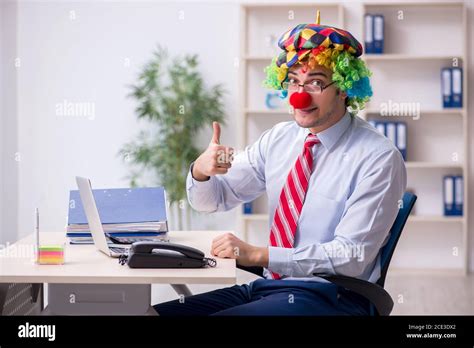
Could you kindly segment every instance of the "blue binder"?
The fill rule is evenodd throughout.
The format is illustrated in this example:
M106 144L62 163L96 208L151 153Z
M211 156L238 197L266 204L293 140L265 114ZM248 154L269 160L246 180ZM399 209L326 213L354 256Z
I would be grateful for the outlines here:
M391 140L394 145L396 146L396 124L393 122L385 122L385 127L386 137Z
M374 48L374 53L378 54L382 54L384 50L384 16L382 15L374 15L373 23L374 29L373 28Z
M155 187L153 188L134 188L104 189L94 189L93 194L102 224L117 224L147 222L160 222L167 221L166 208L165 192L163 187ZM70 191L69 205L68 224L87 224L87 220L80 197L78 189Z
M365 36L364 40L365 44L365 53L369 54L374 53L374 47L373 28L374 30L373 23L373 15L369 14L366 14L364 18L365 22Z
M404 160L406 161L407 151L407 140L406 142L407 136L407 127L405 122L397 122L396 125L396 145L397 147L400 151Z
M444 211L444 215L447 216L451 216L455 215L454 202L454 177L450 175L443 177L443 195Z
M455 67L457 68L451 68L451 74L452 84L451 82L452 90L452 102L451 106L456 108L460 108L462 107L463 93L462 89L463 83L462 68Z
M451 68L443 68L441 71L441 88L443 104L443 108L448 108L452 107L452 79L451 77L452 73Z
M464 215L463 214L463 200L464 193L463 176L458 175L453 177L454 183L454 207L453 215L460 216Z
M243 204L243 210L244 214L252 214L253 212L252 202L247 202Z
M385 122L382 122L378 121L380 122L375 122L375 127L382 135L387 136L386 129L386 127Z

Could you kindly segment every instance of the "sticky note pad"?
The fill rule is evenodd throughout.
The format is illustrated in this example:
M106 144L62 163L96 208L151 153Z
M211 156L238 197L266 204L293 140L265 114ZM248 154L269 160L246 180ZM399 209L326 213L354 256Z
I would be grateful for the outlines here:
M64 245L46 245L42 246L39 246L38 255L37 259L39 264L58 265L64 264Z

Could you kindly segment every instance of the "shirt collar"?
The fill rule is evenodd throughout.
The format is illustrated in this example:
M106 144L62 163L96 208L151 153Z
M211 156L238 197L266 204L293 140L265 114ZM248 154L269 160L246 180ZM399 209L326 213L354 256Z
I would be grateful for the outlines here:
M351 116L349 112L350 111L346 111L345 115L335 124L328 128L316 134L324 147L329 151L330 151L350 125L351 121ZM308 133L309 129L305 129L305 137Z

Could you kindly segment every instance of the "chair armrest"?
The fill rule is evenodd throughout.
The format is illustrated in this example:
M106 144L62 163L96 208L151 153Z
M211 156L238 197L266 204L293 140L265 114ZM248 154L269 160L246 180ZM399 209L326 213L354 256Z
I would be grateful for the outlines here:
M237 265L237 268L254 274L260 277L263 277L263 267L255 266L247 266Z
M388 316L393 309L394 303L391 297L385 289L377 284L372 283L364 280L341 275L320 274L315 273L312 275L322 278L356 293L364 297L374 305L379 315L384 316Z

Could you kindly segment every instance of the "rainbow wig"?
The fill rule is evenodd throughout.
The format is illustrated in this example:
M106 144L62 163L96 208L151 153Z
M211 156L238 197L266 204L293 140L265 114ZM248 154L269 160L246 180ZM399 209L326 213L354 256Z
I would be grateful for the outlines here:
M282 98L287 97L287 91L282 89L282 83L288 80L288 70L297 63L313 70L317 65L325 67L333 71L332 80L340 90L347 93L346 106L350 108L351 112L356 113L364 108L372 95L372 90L369 79L371 73L365 64L359 57L362 53L362 45L348 32L344 30L319 24L319 10L316 24L300 24L283 34L278 43L279 47L284 50L279 56L274 58L271 64L265 68L266 78L264 82L264 87L282 91Z

